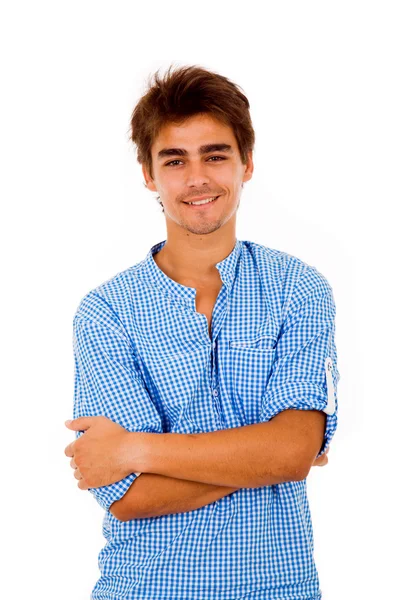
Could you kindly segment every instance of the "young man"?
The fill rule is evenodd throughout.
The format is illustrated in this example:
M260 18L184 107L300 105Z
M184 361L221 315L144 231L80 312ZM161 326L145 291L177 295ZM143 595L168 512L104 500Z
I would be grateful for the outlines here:
M335 344L335 305L330 284L316 268L287 253L235 238L236 216L244 183L252 177L254 136L247 97L227 78L195 66L168 71L162 80L158 74L132 114L132 134L147 187L158 194L166 221L167 239L151 247L145 259L89 292L82 300L74 317L75 386L74 419L68 426L76 432L76 440L65 448L80 489L88 489L106 511L102 530L107 541L98 558L101 575L92 592L92 599L201 600L252 598L315 600L321 596L313 552L313 536L305 481L312 465L327 464L326 451L337 426L337 385L339 377Z

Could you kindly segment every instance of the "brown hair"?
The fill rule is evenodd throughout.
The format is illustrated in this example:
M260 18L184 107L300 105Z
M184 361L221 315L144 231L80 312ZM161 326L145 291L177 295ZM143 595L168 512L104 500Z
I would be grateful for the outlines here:
M250 103L238 86L225 77L195 65L179 67L172 72L172 64L163 77L159 77L159 70L153 75L154 81L149 76L148 83L148 90L140 99L132 112L130 127L130 137L137 148L137 161L144 166L153 179L151 150L153 143L162 127L168 123L182 124L187 118L200 113L207 113L227 125L232 127L238 146L242 163L247 165L247 153L254 149L255 135L249 112Z

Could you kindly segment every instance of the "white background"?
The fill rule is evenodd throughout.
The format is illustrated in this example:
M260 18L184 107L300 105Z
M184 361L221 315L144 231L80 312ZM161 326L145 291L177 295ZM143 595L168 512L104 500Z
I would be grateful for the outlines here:
M396 494L399 387L398 219L400 146L399 37L398 2L313 1L279 2L119 2L71 1L10 2L1 9L1 124L2 391L2 595L6 600L39 597L43 600L87 600L98 576L97 555L105 541L101 533L103 512L89 492L80 490L63 449L75 436L63 423L72 416L73 386L72 318L80 300L89 290L144 258L151 246L166 238L164 218L152 192L146 191L128 131L130 116L151 74L170 65L197 64L223 74L241 86L249 100L256 136L254 177L244 188L237 224L237 236L288 252L315 266L331 282L337 307L339 428L332 443L327 467L313 469L307 481L315 535L315 554L324 600L394 598L398 592L399 501Z

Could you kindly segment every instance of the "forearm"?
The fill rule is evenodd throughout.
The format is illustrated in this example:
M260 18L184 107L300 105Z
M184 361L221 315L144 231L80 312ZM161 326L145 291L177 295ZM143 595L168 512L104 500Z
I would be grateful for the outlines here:
M128 465L130 470L157 474L216 485L243 488L252 488L304 479L307 475L323 441L326 414L316 411L285 410L268 422L199 434L144 434L142 454L139 458L132 439L131 458Z
M240 489L235 487L220 486L193 481L179 479L151 473L142 473L133 483L121 500L114 502L109 511L117 518L122 521L141 518L147 518L196 510Z

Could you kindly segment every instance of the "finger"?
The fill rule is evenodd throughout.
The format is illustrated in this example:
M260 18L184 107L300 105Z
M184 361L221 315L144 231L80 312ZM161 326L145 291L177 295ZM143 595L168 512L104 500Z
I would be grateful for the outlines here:
M328 458L325 453L315 460L313 464L315 466L323 466L328 463Z
M70 429L76 431L80 431L88 429L93 423L93 417L80 417L73 420L69 420L65 421L65 425Z
M74 472L74 477L79 480L83 479L82 478L82 475L78 468L76 468Z
M76 467L77 469L77 466L73 457L70 462L70 466L75 469Z
M78 483L78 487L83 490L88 490L89 488L89 487L86 483L84 479L81 479Z
M68 457L73 457L74 455L74 442L73 442L67 446L64 451L65 455Z

